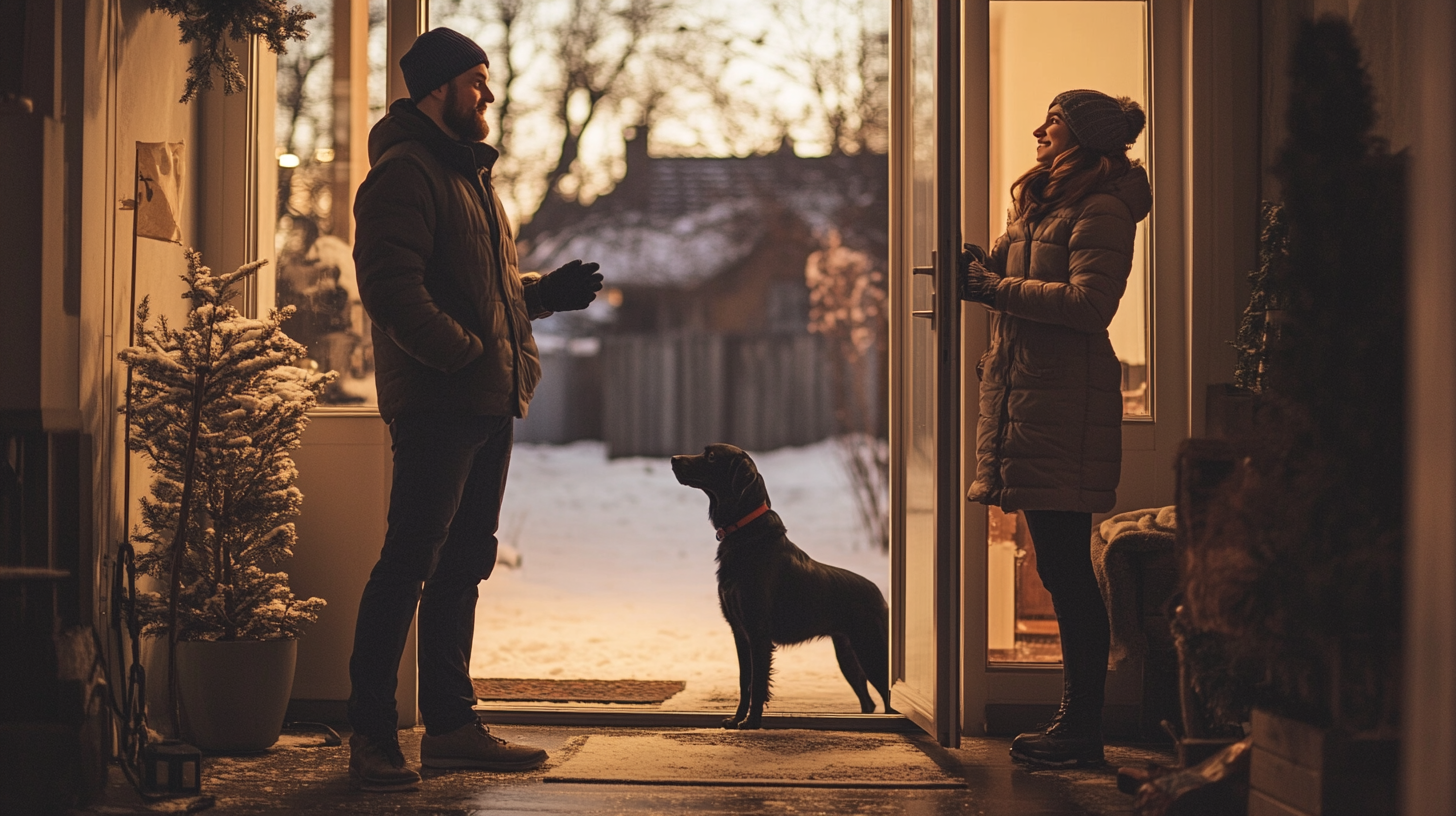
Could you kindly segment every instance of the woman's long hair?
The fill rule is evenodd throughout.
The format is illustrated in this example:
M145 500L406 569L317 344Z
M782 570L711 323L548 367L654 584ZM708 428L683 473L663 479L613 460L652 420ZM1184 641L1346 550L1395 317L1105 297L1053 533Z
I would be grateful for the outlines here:
M1104 183L1120 176L1138 164L1130 160L1124 152L1097 154L1075 145L1057 156L1049 166L1038 164L1018 178L1010 187L1015 217L1034 222L1045 214L1062 206L1075 203Z

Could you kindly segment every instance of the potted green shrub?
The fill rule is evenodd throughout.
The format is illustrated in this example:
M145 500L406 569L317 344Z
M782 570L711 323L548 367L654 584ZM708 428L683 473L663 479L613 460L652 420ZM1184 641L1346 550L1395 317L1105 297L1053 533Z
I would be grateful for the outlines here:
M319 598L295 599L285 574L272 568L291 555L297 536L292 522L302 503L290 452L299 446L310 408L332 376L295 367L305 350L280 330L293 307L272 310L266 318L246 318L233 304L238 284L266 262L253 262L225 275L216 275L188 250L185 297L190 303L185 323L174 328L163 316L151 321L149 299L138 306L135 344L118 355L128 367L128 449L145 455L153 476L150 495L141 499L141 522L132 533L138 569L156 580L162 590L138 593L137 603L144 636L167 639L169 697L179 735L208 751L260 751L277 741L291 686L298 637L326 603Z

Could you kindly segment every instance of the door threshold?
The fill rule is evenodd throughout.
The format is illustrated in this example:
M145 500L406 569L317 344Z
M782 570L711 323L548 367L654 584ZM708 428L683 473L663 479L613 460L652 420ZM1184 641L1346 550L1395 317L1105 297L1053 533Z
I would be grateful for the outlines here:
M651 728L719 728L730 711L637 711L591 706L512 706L478 705L473 708L484 722L495 725L581 726L590 727ZM864 714L794 713L764 713L761 726L766 729L802 729L836 731L918 733L921 729L902 714Z

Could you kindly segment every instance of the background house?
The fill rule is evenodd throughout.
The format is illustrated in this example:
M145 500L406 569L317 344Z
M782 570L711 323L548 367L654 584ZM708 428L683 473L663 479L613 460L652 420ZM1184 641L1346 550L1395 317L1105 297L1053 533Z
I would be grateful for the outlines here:
M612 455L663 455L693 450L713 441L728 441L753 450L814 442L844 430L878 430L884 417L878 411L867 428L839 428L836 409L847 397L833 375L841 350L832 340L810 332L810 290L805 277L806 263L836 235L883 270L886 251L887 159L878 153L799 158L787 140L775 153L731 158L659 157L650 154L646 126L628 135L626 174L613 191L588 204L556 209L524 229L523 269L547 272L576 257L600 263L608 281L605 296L588 311L536 325L548 376L518 434L525 441L562 442L582 438L604 438ZM876 378L877 366L860 366L855 376ZM857 383L873 393L877 384Z

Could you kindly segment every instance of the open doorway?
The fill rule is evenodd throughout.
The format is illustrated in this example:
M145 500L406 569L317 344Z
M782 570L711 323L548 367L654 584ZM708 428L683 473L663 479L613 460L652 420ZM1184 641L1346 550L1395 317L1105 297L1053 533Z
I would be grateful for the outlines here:
M547 272L575 257L601 263L608 287L588 311L555 315L533 324L545 375L517 434L501 527L502 559L481 592L471 673L482 680L582 681L611 680L681 681L685 686L659 705L684 711L734 707L738 673L731 634L717 609L713 536L704 495L674 482L666 458L722 440L752 452L793 540L811 556L888 586L883 302L887 251L888 4L873 0L763 0L726 14L700 0L648 4L579 0L535 4L501 0L435 0L423 28L450 27L478 41L491 56L490 142L503 151L491 179L513 220L523 272ZM287 328L310 349L307 364L341 372L319 409L353 415L374 407L372 348L352 266L351 198L367 170L366 135L386 110L393 0L305 0L311 38L280 57L276 119L278 303L299 310ZM857 702L825 642L782 651L776 660L775 711L858 712Z
M592 308L534 324L544 375L528 419L520 422L500 535L520 564L503 563L482 589L472 673L484 679L552 679L566 697L574 680L680 681L685 687L658 705L665 710L730 710L737 705L737 666L732 635L717 606L713 535L704 494L675 483L667 457L726 441L751 451L792 539L813 558L858 572L885 590L888 584L883 302L887 249L887 4L834 0L753 3L724 16L711 4L687 0L629 17L623 6L585 0L500 17L461 0L431 6L432 22L465 32L492 50L515 42L511 55L533 53L537 62L502 64L497 119L505 152L502 194L519 217L523 271L547 272L576 257L601 263L607 287ZM860 709L826 641L778 652L772 710L855 713ZM521 143L529 133L545 138L538 149Z

